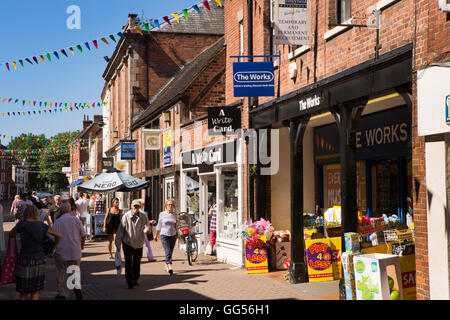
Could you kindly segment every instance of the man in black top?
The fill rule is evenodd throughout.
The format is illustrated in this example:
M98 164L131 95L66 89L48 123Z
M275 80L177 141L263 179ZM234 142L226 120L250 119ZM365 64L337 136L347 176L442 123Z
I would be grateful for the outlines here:
M52 219L53 224L57 218L58 219L61 215L60 210L60 206L62 202L61 200L61 196L59 195L55 195L54 200L54 204L50 207L49 212L50 215Z

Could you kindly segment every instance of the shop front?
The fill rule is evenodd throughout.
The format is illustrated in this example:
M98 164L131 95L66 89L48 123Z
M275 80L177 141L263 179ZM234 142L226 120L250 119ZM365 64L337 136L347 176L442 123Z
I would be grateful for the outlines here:
M251 111L250 115L255 129L268 128L280 130L279 154L280 170L274 175L257 180L257 201L270 208L268 217L276 231L290 231L290 242L282 245L290 251L289 278L291 283L340 279L342 290L344 281L341 259L343 252L367 252L391 254L407 247L403 240L412 241L412 230L405 225L408 208L406 199L411 196L411 109L411 45L406 45L383 55L268 102ZM352 248L346 238L354 235L359 249ZM407 260L414 265L414 254Z
M210 224L211 218L210 211L215 208L217 217L216 222L216 240L215 249L218 260L237 265L243 265L242 244L240 236L240 228L242 220L242 188L238 188L242 183L242 167L240 163L240 143L238 139L227 142L187 151L181 153L181 211L191 213L199 223L197 225L197 234L200 252L205 252L210 241Z

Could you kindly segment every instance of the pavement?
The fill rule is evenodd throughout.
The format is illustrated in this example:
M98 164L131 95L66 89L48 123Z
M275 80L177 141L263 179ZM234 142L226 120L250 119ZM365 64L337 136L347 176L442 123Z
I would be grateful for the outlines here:
M110 259L107 253L107 241L103 239L96 239L86 243L81 262L81 281L84 300L233 300L339 300L338 281L313 283L291 284L283 279L284 270L262 274L247 274L244 268L217 261L214 256L200 255L197 261L189 267L184 251L177 248L174 251L173 263L174 275L170 276L165 272L164 253L161 243L152 241L151 246L156 262L149 262L144 252L141 264L141 275L138 286L128 290L123 269L121 275L117 275L114 260ZM40 300L54 300L56 293L56 285L55 268L53 259L47 259L45 288L40 294ZM15 284L0 285L0 300L15 300L19 297L15 289ZM6 237L15 224L7 214L3 226ZM74 292L68 292L67 299L75 299Z

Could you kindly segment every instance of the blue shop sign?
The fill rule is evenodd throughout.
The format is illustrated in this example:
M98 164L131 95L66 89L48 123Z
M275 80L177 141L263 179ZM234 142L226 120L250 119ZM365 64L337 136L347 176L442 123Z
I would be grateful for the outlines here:
M134 142L122 142L120 146L121 148L121 160L134 160L136 151Z
M447 95L445 99L446 116L446 124L449 125L450 125L450 95Z
M273 62L233 62L233 79L234 97L266 96L275 96L274 67Z

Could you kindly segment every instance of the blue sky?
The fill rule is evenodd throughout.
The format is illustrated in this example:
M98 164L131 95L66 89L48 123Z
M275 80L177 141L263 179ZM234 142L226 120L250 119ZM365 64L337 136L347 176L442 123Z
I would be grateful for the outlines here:
M18 136L22 133L44 134L48 138L60 132L79 130L82 126L83 115L102 114L99 107L84 110L47 115L30 115L10 117L2 116L2 112L39 110L40 108L21 104L22 100L58 102L90 102L99 101L104 82L102 75L106 65L103 56L111 56L115 45L107 45L99 40L99 49L88 51L84 45L85 41L90 41L119 32L126 23L129 12L150 19L157 19L163 21L162 16L171 16L173 12L181 13L182 8L188 9L201 0L180 0L172 1L150 0L56 0L32 1L2 0L2 9L0 13L0 27L2 31L2 43L0 47L0 117L0 142L6 146L10 140L2 136ZM66 11L70 5L77 5L81 11L81 29L71 29L67 28L67 21L70 16ZM61 54L60 61L53 55L53 51L67 48L74 46L74 55L68 52L68 59ZM24 61L25 67L21 67L18 62L19 59L31 58L37 56L39 65L31 65ZM52 61L43 63L38 56L51 53ZM1 103L4 97L21 100L16 104L10 103ZM9 62L11 72L6 71L5 62ZM16 71L11 63L14 59L18 65ZM83 54L76 47L80 43L83 47Z

